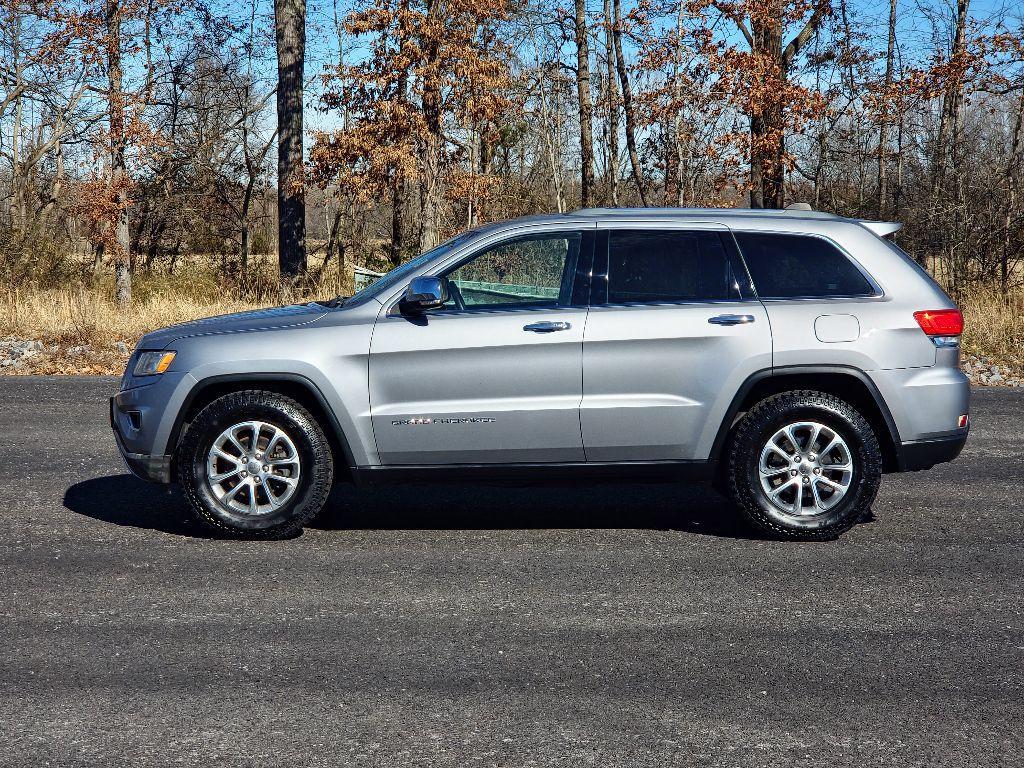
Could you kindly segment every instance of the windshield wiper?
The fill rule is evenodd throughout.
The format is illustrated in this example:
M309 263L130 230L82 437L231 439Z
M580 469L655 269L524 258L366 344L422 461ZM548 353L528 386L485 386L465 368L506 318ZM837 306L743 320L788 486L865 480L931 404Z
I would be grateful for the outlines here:
M313 303L330 308L337 308L343 306L350 297L351 296L342 296L340 295L328 300L318 300L311 302Z

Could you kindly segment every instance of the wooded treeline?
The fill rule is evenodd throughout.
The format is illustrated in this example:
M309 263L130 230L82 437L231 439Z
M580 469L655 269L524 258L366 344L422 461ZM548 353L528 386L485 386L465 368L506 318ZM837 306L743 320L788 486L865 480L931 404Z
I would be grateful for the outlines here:
M535 0L372 0L305 7L302 0L224 4L195 0L4 0L0 30L0 275L9 285L41 280L68 268L115 275L119 302L130 304L132 275L155 267L172 268L183 259L204 258L229 282L249 272L253 254L275 253L281 231L280 267L286 292L310 283L310 261L387 268L461 230L489 220L593 206L781 206L798 200L848 216L903 220L900 243L955 290L986 282L1005 292L1018 287L1024 255L1024 30L1014 5L975 12L965 0L576 0L565 7Z

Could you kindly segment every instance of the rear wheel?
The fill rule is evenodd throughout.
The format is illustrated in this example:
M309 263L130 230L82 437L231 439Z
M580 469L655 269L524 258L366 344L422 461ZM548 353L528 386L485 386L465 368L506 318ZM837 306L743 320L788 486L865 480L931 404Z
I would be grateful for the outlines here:
M732 440L729 461L729 492L736 504L754 525L774 535L797 539L826 539L836 537L860 521L869 511L881 481L882 459L878 441L869 423L856 409L833 395L811 391L794 391L771 396L753 407L742 419Z
M193 420L179 454L179 478L194 512L201 521L219 530L251 537L280 538L296 533L321 510L329 494L333 478L333 465L329 443L319 426L302 406L290 398L268 391L244 391L225 395L206 406Z

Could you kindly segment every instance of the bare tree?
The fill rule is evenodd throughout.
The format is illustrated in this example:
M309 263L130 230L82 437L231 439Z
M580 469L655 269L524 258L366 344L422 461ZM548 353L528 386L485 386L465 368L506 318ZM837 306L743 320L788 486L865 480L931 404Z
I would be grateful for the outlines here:
M594 184L594 157L592 116L593 112L590 73L590 60L585 0L575 0L574 32L576 47L576 79L579 109L581 166L581 206L585 208L591 206Z
M278 166L277 175L278 199L278 252L280 275L285 293L290 293L296 282L307 271L305 184L303 165L303 131L306 0L274 0L278 68L277 103Z
M116 250L114 254L115 266L115 294L118 305L125 307L131 303L132 293L132 254L129 221L129 205L128 188L130 183L126 162L127 135L126 130L126 96L123 84L122 55L122 18L118 0L105 0L107 91L109 126L109 151L110 185L115 210L114 222Z

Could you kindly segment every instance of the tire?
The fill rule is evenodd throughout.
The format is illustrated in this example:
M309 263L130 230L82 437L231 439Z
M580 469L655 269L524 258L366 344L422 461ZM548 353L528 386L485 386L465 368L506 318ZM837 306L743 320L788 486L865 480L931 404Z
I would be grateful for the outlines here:
M772 536L798 540L832 540L862 520L869 512L881 482L882 458L878 440L866 418L848 403L832 395L814 391L791 391L769 397L753 406L739 423L731 442L728 463L728 493L745 517L756 527Z
M270 391L248 390L224 395L203 408L191 423L178 452L178 475L185 494L197 518L203 523L221 532L248 538L285 538L295 534L319 513L326 501L333 482L333 458L329 442L320 427L305 408L293 399Z

